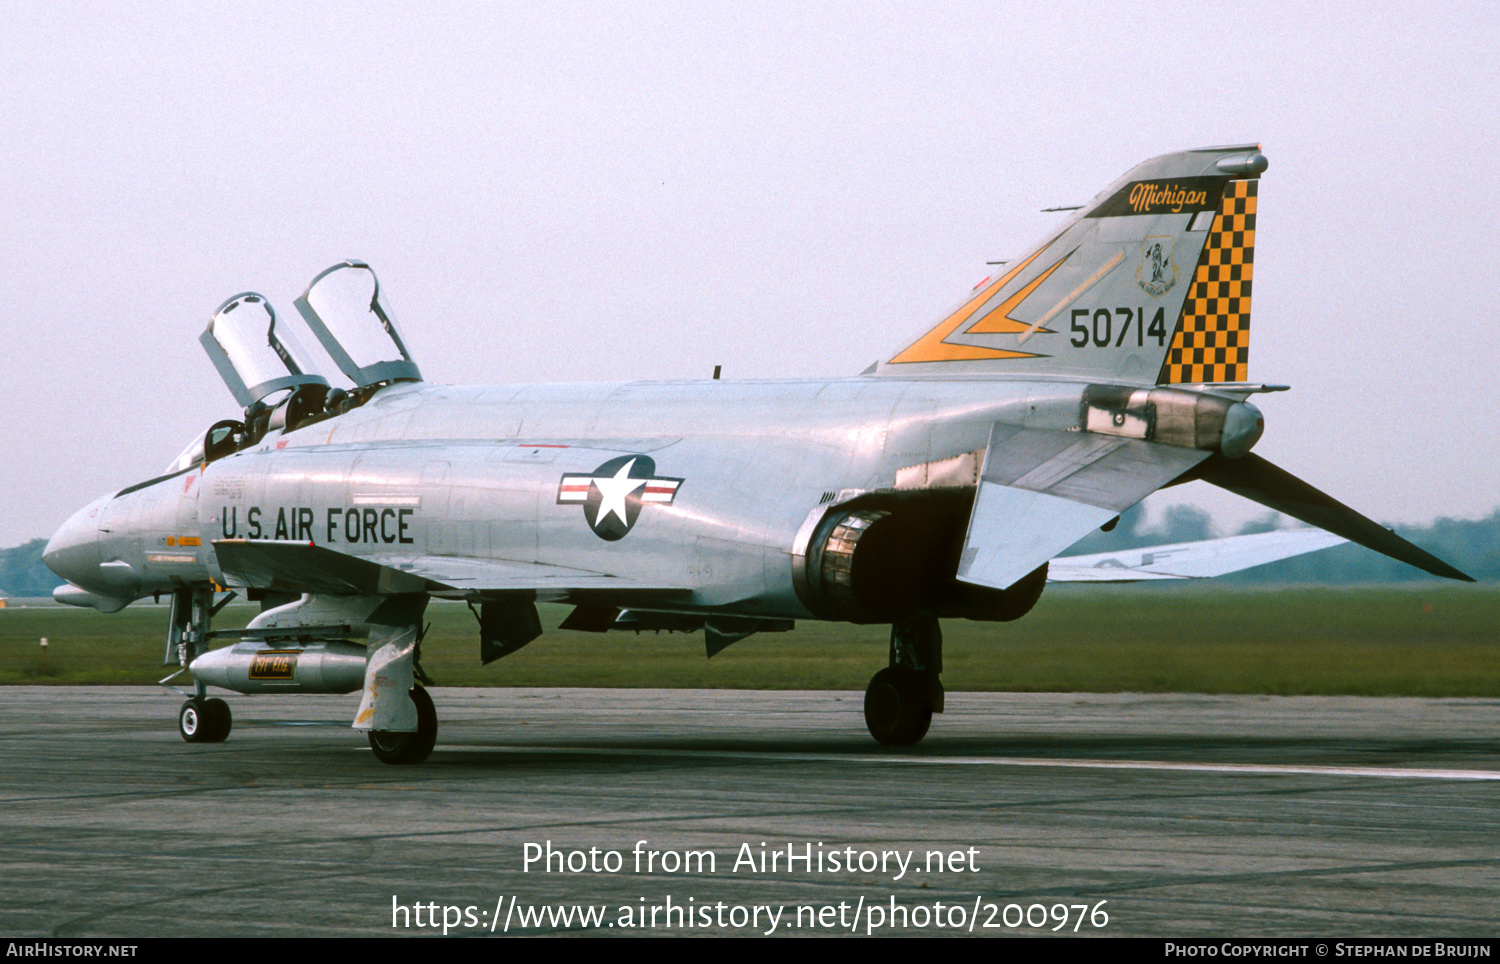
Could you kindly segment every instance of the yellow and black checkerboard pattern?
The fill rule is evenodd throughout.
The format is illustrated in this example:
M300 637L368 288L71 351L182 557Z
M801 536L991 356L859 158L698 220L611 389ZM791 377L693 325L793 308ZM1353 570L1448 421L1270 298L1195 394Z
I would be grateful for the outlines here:
M1248 342L1252 285L1257 179L1230 180L1225 187L1221 208L1211 227L1184 304L1182 316L1165 361L1161 383L1236 382L1247 380Z

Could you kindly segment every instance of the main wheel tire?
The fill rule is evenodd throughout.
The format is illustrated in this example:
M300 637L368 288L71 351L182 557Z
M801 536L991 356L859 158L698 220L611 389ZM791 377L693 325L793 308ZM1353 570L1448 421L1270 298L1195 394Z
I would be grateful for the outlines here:
M870 733L881 744L891 746L915 745L924 737L930 726L933 710L920 674L906 667L886 667L874 675L866 691L864 705L865 720Z
M424 688L417 686L409 692L417 711L418 730L414 733L371 730L368 737L372 751L379 760L390 765L402 765L419 763L428 758L435 745L438 724L434 704Z
M205 718L209 733L203 738L203 742L221 742L226 740L232 728L232 713L227 702L219 698L212 698L203 702L201 714Z
M192 743L209 742L212 731L212 723L209 713L205 711L204 702L196 697L187 700L179 710L179 732L184 741Z

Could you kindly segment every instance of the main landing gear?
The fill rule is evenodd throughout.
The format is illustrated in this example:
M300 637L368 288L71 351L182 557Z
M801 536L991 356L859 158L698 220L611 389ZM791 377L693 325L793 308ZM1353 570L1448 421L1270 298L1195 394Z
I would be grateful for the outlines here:
M889 746L904 746L918 744L928 731L933 713L943 711L944 692L940 682L942 638L938 619L923 612L892 624L888 667L875 674L865 693L864 710L867 727L876 741Z
M414 686L410 691L410 697L416 708L418 728L417 732L400 732L371 730L368 735L369 744L375 756L384 763L394 765L415 764L425 761L434 749L438 726L437 716L432 699L421 686Z

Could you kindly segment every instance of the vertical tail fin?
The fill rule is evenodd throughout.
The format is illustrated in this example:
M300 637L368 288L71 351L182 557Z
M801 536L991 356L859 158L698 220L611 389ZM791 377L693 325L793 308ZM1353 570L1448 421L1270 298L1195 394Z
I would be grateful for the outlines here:
M943 319L876 367L875 374L1053 374L1162 383L1237 381L1245 379L1257 180L1268 164L1256 144L1171 153L1140 164L1078 212L1058 233L994 281L988 279Z

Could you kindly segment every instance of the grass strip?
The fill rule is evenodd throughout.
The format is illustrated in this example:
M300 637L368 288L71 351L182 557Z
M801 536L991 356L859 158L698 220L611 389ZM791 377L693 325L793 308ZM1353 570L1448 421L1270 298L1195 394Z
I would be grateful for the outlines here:
M1499 586L1237 589L1198 586L1052 587L1030 615L1010 625L946 620L943 680L953 691L1160 692L1500 697ZM466 606L435 602L427 612L433 628L423 645L423 666L438 684L460 686L546 686L861 690L886 660L888 627L801 622L793 633L756 635L707 660L700 634L571 633L557 630L569 607L541 605L545 636L489 668L478 664L477 627ZM0 684L150 684L172 670L161 665L168 608L139 604L111 615L61 607L0 609ZM250 605L230 605L215 628L242 627L257 611Z

